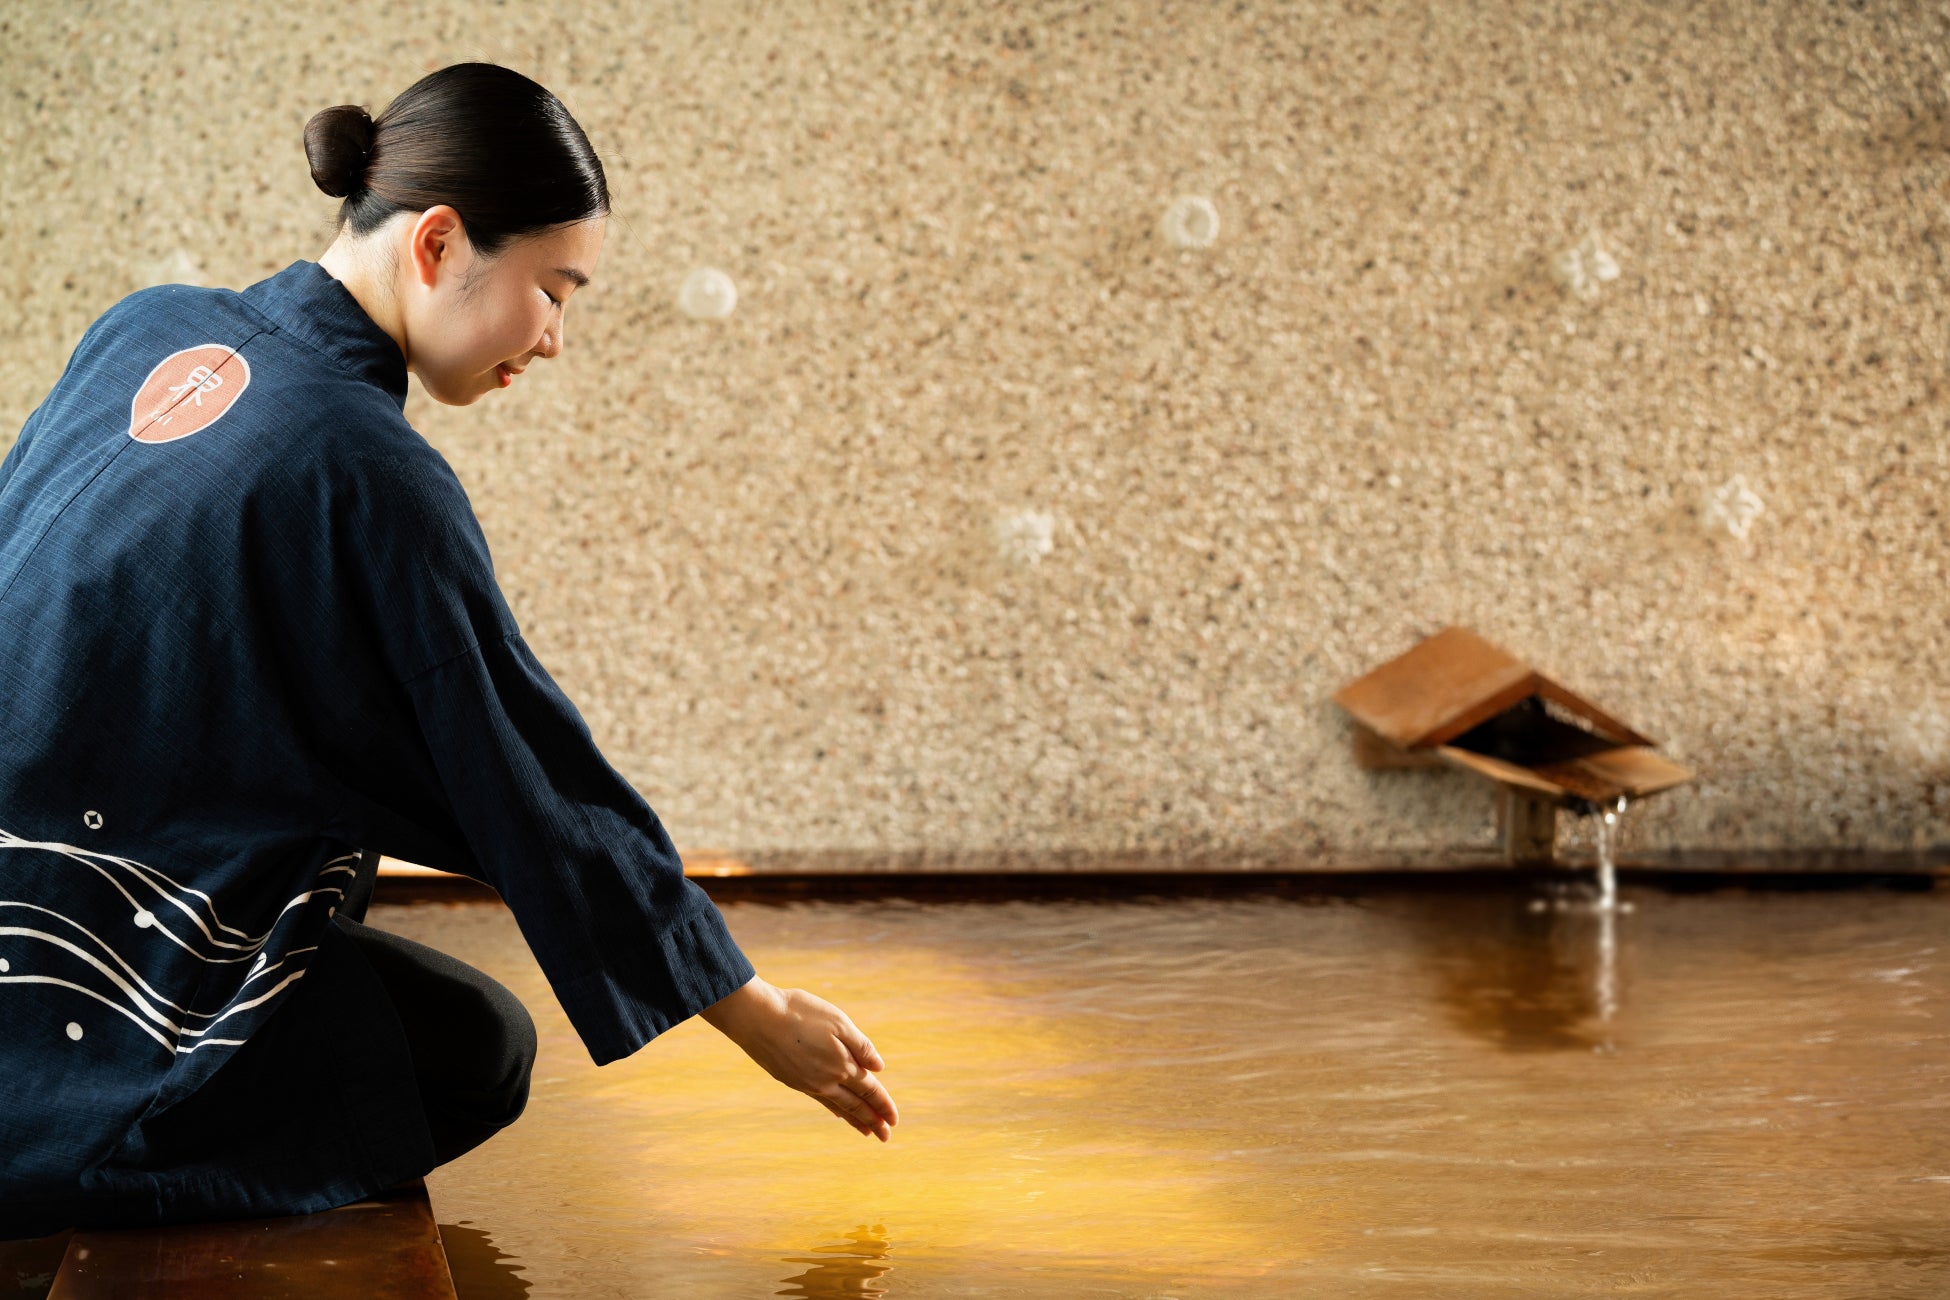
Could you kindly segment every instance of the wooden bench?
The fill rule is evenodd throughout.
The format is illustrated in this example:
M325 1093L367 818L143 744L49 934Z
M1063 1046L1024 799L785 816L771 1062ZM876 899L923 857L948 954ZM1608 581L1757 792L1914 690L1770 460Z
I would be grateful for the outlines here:
M258 1300L356 1297L360 1300L457 1300L445 1253L422 1180L373 1198L313 1215L72 1233L48 1294L48 1300Z

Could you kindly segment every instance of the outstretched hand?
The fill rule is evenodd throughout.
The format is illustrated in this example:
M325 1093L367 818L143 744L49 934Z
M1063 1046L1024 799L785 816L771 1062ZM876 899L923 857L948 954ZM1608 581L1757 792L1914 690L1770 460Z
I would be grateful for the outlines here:
M746 985L700 1013L704 1019L725 1034L782 1084L810 1095L862 1133L887 1141L899 1115L892 1098L874 1074L885 1067L879 1052L840 1008L802 989L779 989L756 975Z

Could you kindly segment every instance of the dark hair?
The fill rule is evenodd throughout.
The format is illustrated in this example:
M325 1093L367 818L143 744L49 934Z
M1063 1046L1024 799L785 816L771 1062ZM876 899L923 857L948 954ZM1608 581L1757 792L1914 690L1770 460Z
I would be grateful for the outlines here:
M518 72L491 63L461 63L430 73L399 94L375 120L359 105L340 105L317 112L305 126L305 147L314 183L327 195L343 198L338 219L358 236L369 232L400 211L419 212L443 203L457 209L473 248L491 258L513 239L558 225L608 214L610 201L603 166L579 125L552 93Z

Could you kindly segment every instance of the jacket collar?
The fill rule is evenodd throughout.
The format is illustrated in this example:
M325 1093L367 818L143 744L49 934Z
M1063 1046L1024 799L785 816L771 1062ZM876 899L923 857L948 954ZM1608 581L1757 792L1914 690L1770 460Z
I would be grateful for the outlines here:
M272 276L248 286L241 292L246 301L284 332L296 336L330 358L357 379L381 388L403 409L407 390L407 372L401 348L371 319L343 284L315 262L299 260Z

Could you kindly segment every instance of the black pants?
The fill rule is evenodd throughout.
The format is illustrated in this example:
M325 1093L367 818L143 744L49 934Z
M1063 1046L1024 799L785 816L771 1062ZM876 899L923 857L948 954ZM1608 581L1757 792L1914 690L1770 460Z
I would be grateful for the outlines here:
M382 981L409 1039L418 1089L439 1163L445 1163L477 1146L518 1118L526 1105L537 1046L535 1027L526 1009L510 991L484 973L440 951L361 923L372 892L379 855L368 852L335 918Z
M110 1227L254 1216L281 1200L296 1204L363 1184L371 1189L424 1172L471 1150L514 1121L525 1107L537 1043L533 1022L513 994L483 973L437 950L362 923L379 859L368 853L334 920L337 932L323 936L308 977L199 1089L130 1129L127 1155L78 1174L75 1186L38 1188L17 1204L0 1197L0 1239L43 1236L69 1226Z

